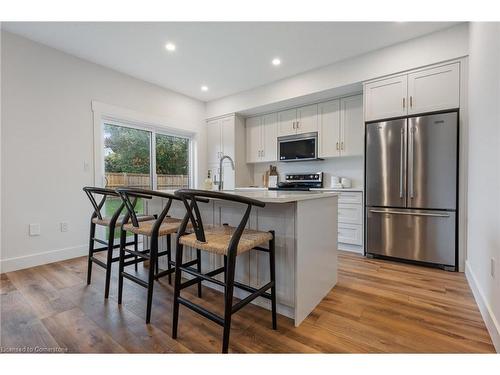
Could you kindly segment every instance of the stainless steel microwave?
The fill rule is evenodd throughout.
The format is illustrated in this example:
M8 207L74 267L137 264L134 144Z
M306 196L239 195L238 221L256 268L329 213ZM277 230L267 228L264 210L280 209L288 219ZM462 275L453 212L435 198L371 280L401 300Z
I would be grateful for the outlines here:
M318 135L316 131L312 133L308 133L296 135L281 137L278 138L278 149L279 161L296 161L317 160L318 146Z

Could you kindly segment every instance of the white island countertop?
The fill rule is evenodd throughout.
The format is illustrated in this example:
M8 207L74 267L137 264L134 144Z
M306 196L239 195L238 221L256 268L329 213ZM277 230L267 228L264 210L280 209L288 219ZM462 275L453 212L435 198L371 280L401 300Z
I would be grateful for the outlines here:
M237 189L235 190L230 190L222 191L225 193L234 194L258 200L267 203L289 203L308 200L327 198L337 196L338 192L326 191L282 191L258 189L252 190L248 189ZM175 190L159 190L164 192L173 194Z

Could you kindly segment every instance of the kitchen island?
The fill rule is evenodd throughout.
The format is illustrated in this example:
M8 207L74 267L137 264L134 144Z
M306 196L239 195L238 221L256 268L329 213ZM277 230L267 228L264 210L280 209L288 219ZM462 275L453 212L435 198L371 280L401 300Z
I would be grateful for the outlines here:
M247 228L264 231L275 230L277 306L278 313L294 319L296 327L304 320L335 285L337 281L337 193L325 192L246 191L224 191L256 199L267 203L264 208L253 208ZM236 281L258 288L269 281L269 254L256 251L250 251L237 257ZM204 223L219 225L226 223L235 226L239 223L244 213L245 205L213 199L208 203L199 203ZM202 270L205 272L223 266L223 256L202 252ZM182 217L185 211L180 202L174 202L170 211L172 217ZM149 213L157 212L160 202L150 202L145 206ZM259 297L253 302L270 310L270 302ZM187 261L194 256L194 252L187 247L185 251ZM247 296L246 292L236 289L235 296L241 298ZM221 289L216 285L204 282L204 285L217 289ZM160 262L160 268L166 268L166 263Z

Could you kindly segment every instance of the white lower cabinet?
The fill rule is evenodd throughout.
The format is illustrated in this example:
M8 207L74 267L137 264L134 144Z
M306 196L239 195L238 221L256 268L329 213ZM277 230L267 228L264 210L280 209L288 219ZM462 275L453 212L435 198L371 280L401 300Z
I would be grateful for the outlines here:
M363 212L363 201L362 192L340 192L338 203L338 245L339 249L363 253L363 229L364 225Z
M338 227L338 235L339 247L343 250L340 244L348 244L362 246L363 240L362 226L358 225L342 223L339 222Z

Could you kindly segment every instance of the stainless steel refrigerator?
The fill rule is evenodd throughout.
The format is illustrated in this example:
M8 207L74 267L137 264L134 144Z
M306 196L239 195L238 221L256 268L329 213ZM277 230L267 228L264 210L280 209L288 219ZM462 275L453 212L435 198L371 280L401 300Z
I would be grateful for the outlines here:
M366 186L365 202L366 214L366 253L370 254L435 264L447 269L456 269L457 227L456 217L457 201L458 153L458 112L449 112L366 124L365 182Z

